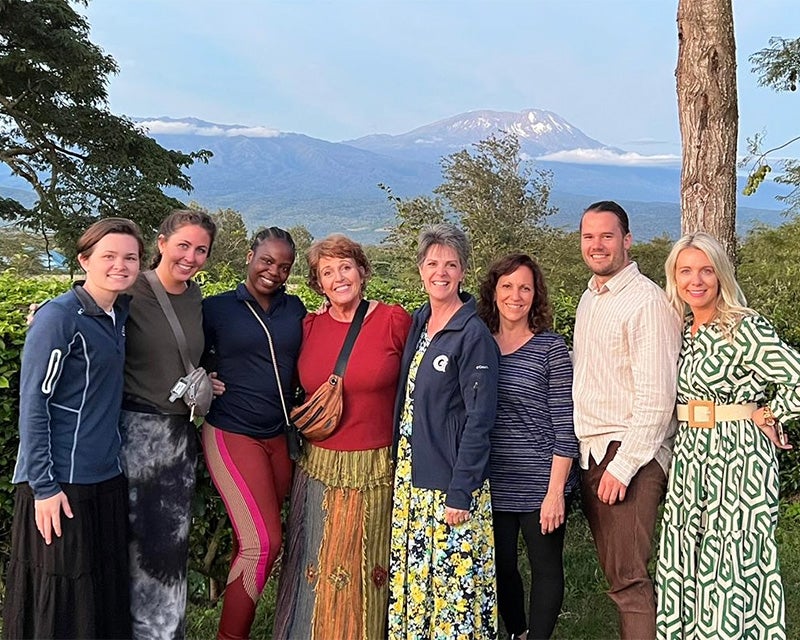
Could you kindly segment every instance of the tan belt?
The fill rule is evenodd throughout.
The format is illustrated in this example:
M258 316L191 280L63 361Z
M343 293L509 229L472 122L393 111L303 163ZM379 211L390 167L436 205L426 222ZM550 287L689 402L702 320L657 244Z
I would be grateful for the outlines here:
M753 413L758 407L756 403L723 405L716 404L712 401L702 400L690 400L688 404L677 404L677 420L688 422L690 427L699 428L714 428L716 423L721 422L750 419Z

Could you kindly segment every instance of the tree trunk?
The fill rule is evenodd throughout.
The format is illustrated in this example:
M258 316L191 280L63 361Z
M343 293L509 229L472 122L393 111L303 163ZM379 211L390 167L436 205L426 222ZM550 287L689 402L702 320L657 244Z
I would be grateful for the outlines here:
M681 206L683 234L701 230L712 234L721 242L732 259L735 255L736 189L736 161L738 125L735 44L733 23L732 0L679 0L677 21L679 45L676 79L679 119L682 142Z

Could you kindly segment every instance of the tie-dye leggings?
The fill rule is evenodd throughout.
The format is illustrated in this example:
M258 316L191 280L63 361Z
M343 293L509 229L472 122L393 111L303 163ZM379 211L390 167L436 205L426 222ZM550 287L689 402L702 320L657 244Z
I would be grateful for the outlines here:
M281 548L281 508L291 484L292 464L288 456L286 439L283 434L270 438L261 439L218 429L206 422L202 432L203 447L207 466L212 479L222 498L234 529L234 550L226 587L218 635L219 639L249 638L257 602Z
M184 416L170 416L122 410L120 424L123 437L122 456L123 469L128 479L130 536L129 550L131 577L131 611L134 640L179 640L185 637L185 614L187 594L187 570L192 497L194 493L197 438L194 425Z

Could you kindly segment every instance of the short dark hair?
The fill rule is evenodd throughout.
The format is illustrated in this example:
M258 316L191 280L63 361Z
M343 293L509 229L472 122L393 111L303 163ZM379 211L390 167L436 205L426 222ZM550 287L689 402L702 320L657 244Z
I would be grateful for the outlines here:
M627 236L630 232L629 220L628 215L622 206L614 201L608 200L593 203L586 208L581 217L579 231L582 227L582 221L586 213L593 212L606 212L614 214L617 218L621 229L623 233L623 236Z
M167 239L184 226L192 225L201 227L209 234L210 238L208 250L208 256L211 256L211 251L217 230L216 224L211 216L205 211L190 209L175 209L164 219L159 227L156 242L156 246L151 265L151 269L155 269L159 264L161 260L161 254L158 248L158 237L162 236Z
M487 326L493 335L499 331L499 314L495 300L495 289L499 280L502 276L509 275L521 267L528 267L533 274L534 292L534 299L528 314L528 327L535 335L553 328L553 316L543 272L535 260L526 254L516 253L508 255L497 260L491 265L479 288L479 296L477 306L478 314Z
M99 220L86 229L77 241L76 248L78 255L88 258L93 252L95 245L105 236L112 233L132 236L137 240L139 251L139 257L140 261L144 252L144 242L138 225L129 219L116 217L110 217Z

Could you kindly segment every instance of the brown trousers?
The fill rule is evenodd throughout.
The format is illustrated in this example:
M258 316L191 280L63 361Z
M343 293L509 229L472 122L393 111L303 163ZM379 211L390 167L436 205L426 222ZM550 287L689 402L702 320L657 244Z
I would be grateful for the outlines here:
M659 464L654 459L639 470L627 487L625 499L613 505L602 503L597 497L597 490L601 478L620 445L612 441L600 465L590 458L589 468L581 473L583 507L595 541L600 563L610 586L608 594L618 608L621 640L651 640L655 638L655 597L653 584L647 568L651 554L653 537L659 505L665 494L666 477Z

